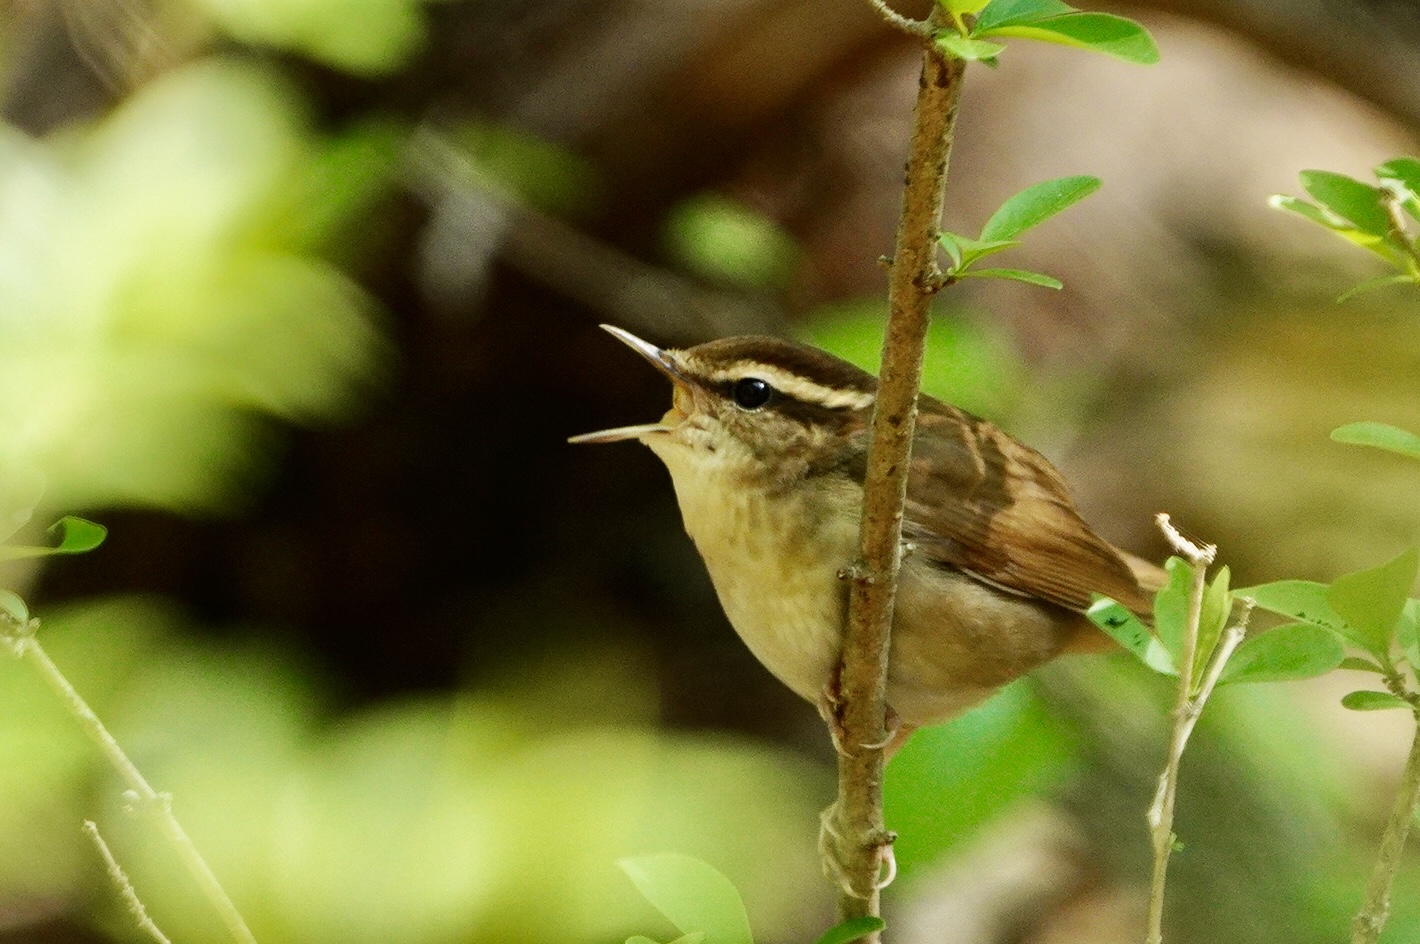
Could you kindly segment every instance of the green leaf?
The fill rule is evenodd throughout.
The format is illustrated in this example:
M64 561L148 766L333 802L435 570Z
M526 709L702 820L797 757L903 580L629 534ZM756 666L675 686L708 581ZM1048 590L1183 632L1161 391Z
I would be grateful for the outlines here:
M982 10L988 4L989 0L937 0L943 7L954 14L975 14Z
M1063 288L1063 283L1052 277L1044 274L1026 270L999 268L991 268L956 273L960 278L994 278L1012 280L1058 290Z
M973 29L973 37L1016 37L1087 49L1137 64L1155 64L1161 57L1154 40L1145 28L1136 22L1113 14L1076 12L1014 24Z
M658 944L655 940L639 935L629 937L624 944Z
M980 259L1012 247L1019 245L1019 241L1007 239L995 240L981 240L949 232L939 234L938 240L954 261L956 270L964 269ZM962 274L959 270L956 274Z
M1329 210L1295 198L1280 194L1271 196L1268 201L1271 206L1296 213L1332 231L1342 238L1381 257L1394 266L1404 268L1403 247L1398 246L1391 237L1380 237L1365 231ZM1346 298L1362 289L1359 286L1341 297Z
M1060 0L993 0L982 11L975 24L973 34L1006 26L1032 22L1078 11Z
M1414 193L1420 194L1420 159L1412 157L1399 157L1386 162L1376 167L1375 171L1377 178L1399 181Z
M1407 193L1401 196L1401 204L1411 216L1420 221L1420 161L1412 157L1400 157L1392 160L1378 166L1375 170L1376 176L1384 183L1392 183L1400 185Z
M1274 208L1289 211L1302 216L1309 220L1329 229L1338 230L1353 229L1352 225L1334 213L1303 200L1283 194L1274 194L1268 200L1268 204Z
M1420 673L1420 600L1411 599L1406 602L1397 628L1396 639L1413 671Z
M1364 647L1363 637L1336 612L1329 601L1327 585L1312 581L1296 580L1283 580L1235 591L1235 596L1252 598L1259 608L1332 631L1354 643Z
M944 231L938 234L938 242L947 253L952 261L951 271L955 271L961 268L963 261L961 241L969 238L949 231Z
M16 625L22 625L29 621L29 612L23 599L11 591L0 589L0 613L7 615Z
M1384 658L1389 652L1403 611L1420 565L1420 551L1413 546L1390 561L1378 567L1345 575L1336 579L1328 590L1327 599L1335 611L1360 634L1365 648Z
M1237 648L1223 670L1219 683L1242 683L1288 681L1309 678L1324 674L1340 666L1344 658L1343 646L1335 634L1327 630L1306 623L1293 623L1280 626L1247 640Z
M1337 668L1345 670L1361 671L1370 672L1378 674L1384 674L1384 669L1374 662L1362 657L1349 656L1342 659Z
M1012 239L1096 191L1102 185L1099 178L1082 175L1047 180L1029 187L1008 199L992 216L983 227L980 240L989 243Z
M1170 557L1164 564L1170 581L1156 595L1154 603L1154 624L1156 633L1176 666L1179 660L1186 628L1187 615L1192 579L1192 569L1186 561L1177 557Z
M67 516L49 528L47 533L58 534L60 539L58 545L52 547L0 546L0 561L33 558L64 554L78 554L93 550L103 543L107 532L103 526L74 516Z
M100 546L106 538L107 529L101 525L76 516L66 516L48 529L49 534L59 534L61 543L53 550L57 553L68 554L85 553Z
M1157 672L1169 675L1177 675L1174 661L1154 633L1134 614L1121 604L1106 597L1098 596L1086 612L1087 618L1147 666Z
M1232 598L1229 593L1230 571L1227 566L1221 566L1205 590L1200 617L1197 645L1195 650L1193 678L1197 684L1201 684L1203 669L1207 664L1231 614Z
M1420 460L1420 436L1391 425L1377 422L1364 421L1344 425L1332 431L1331 440L1348 444L1363 445L1385 450Z
M1299 175L1302 186L1315 200L1331 212L1353 224L1363 232L1377 238L1386 238L1392 229L1392 221L1381 203L1382 194L1379 189L1345 175L1323 170L1305 170Z
M1377 277L1363 281L1340 295L1337 299L1337 303L1343 303L1360 294L1380 288L1396 284L1420 284L1419 280L1407 274L1399 274Z
M1351 692L1342 698L1341 703L1346 708L1357 711L1386 710L1400 708L1412 708L1408 702L1390 693L1377 691L1360 690Z
M870 933L881 930L887 925L881 918L874 916L864 916L845 921L833 927L818 939L817 944L849 944Z
M752 944L752 934L741 897L728 878L703 860L679 853L663 853L624 858L617 862L644 897L685 934L702 930L714 944Z
M935 42L939 49L953 57L969 61L985 61L992 60L1007 48L1003 44L965 37L952 30L944 30L936 36Z

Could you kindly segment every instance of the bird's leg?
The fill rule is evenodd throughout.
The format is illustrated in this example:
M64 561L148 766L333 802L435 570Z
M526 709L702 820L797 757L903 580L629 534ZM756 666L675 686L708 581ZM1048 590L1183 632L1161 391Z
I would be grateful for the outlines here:
M895 832L883 831L870 838L870 842L877 852L879 863L879 878L874 882L873 889L866 893L854 888L839 866L844 839L834 825L839 806L836 801L822 812L820 819L821 825L818 846L824 875L850 896L862 899L871 897L871 891L879 891L889 885L896 878L897 868L893 847L897 837Z
M827 728L835 750L841 756L851 756L844 743L840 712L842 704L839 695L839 671L835 670L834 674L821 690L815 704L818 711Z

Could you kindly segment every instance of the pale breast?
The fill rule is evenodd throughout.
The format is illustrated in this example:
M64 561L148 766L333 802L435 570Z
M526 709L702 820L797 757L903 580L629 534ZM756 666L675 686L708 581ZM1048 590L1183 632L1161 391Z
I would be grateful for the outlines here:
M777 678L802 697L815 701L833 676L839 656L847 588L836 574L854 557L858 531L855 518L829 513L816 490L794 495L769 495L759 489L745 487L712 463L699 463L693 468L677 468L669 463L685 525L706 565L727 618L751 651ZM816 502L815 508L805 508L805 502Z

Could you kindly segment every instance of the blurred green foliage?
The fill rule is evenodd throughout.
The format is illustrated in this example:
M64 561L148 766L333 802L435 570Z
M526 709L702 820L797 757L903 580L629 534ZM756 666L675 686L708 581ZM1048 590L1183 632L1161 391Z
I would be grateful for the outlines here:
M0 374L0 468L47 483L47 507L67 510L106 504L141 504L193 510L229 503L244 477L260 465L260 413L304 422L348 415L359 389L377 378L386 353L374 323L374 306L363 290L317 251L361 213L385 184L393 153L387 132L370 128L333 141L314 133L293 92L273 74L249 65L213 59L169 74L149 85L102 121L37 140L0 126L0 342L5 368Z
M1004 332L989 323L946 314L933 317L927 338L922 380L922 392L991 419L1000 420L1015 410L1025 390L1027 375L1024 362ZM802 340L831 352L874 374L879 370L886 310L884 301L874 299L823 307L798 325Z
M813 850L815 798L803 786L827 781L826 771L732 738L656 734L649 715L631 719L627 705L652 709L643 660L621 650L548 655L542 678L582 678L583 702L559 728L548 725L535 689L401 700L334 718L308 667L261 646L195 644L181 616L157 600L111 599L53 612L40 632L50 652L153 782L176 795L176 811L261 941L598 941L658 923L613 865L620 856L677 849L719 863L743 890L754 922L769 938L786 936L803 921L803 902L825 895ZM93 878L97 863L77 827L99 787L100 824L161 928L177 940L223 940L225 935L150 822L124 811L122 794L51 693L17 663L0 662L0 810L0 899L68 897ZM606 688L628 695L603 722ZM115 910L106 921L118 929L129 919Z
M403 64L423 45L426 30L421 8L432 0L261 0L257 2L231 2L227 0L192 0L219 26L237 40L255 45L266 45L301 53L313 59L355 74L374 76L388 74Z
M682 202L671 210L665 225L665 246L672 259L691 272L713 283L745 290L770 290L784 287L793 271L798 251L794 240L767 217L736 201L715 194L702 194Z
M918 731L888 766L884 787L885 819L899 835L894 847L899 869L905 880L973 836L982 825L1024 799L1057 788L1074 769L1074 732L1057 716L1052 714L1029 679L1011 685L976 709L950 723Z

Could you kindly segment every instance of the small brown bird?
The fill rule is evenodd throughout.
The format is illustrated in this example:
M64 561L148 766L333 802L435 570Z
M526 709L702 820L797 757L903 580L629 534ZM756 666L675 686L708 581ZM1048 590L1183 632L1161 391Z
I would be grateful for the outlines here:
M658 422L574 436L574 444L637 439L653 450L669 469L686 528L700 552L730 622L757 658L795 693L822 705L834 685L846 612L847 588L839 574L857 555L866 456L877 378L821 350L770 337L729 337L682 350L661 349L616 327L603 326L672 380L674 405ZM887 701L900 723L896 744L914 727L950 719L1036 666L1065 651L1103 651L1113 644L1082 615L1094 593L1106 594L1146 619L1163 571L1108 544L1077 513L1062 477L1045 458L988 422L924 395L920 398L903 532L912 549L903 561L891 636Z

